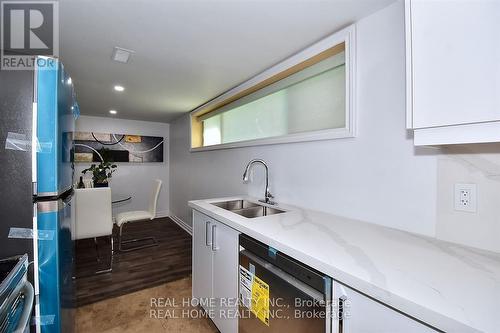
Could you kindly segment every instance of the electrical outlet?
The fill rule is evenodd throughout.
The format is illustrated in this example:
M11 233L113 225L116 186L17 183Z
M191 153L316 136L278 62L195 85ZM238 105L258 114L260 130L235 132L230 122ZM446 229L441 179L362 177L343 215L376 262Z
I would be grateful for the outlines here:
M455 184L455 210L459 211L472 212L477 212L477 188L476 184Z

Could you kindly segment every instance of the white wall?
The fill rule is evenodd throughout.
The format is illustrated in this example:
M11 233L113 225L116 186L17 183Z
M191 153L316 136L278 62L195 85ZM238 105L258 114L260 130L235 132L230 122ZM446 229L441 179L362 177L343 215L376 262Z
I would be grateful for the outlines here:
M169 124L119 119L114 118L82 116L77 119L77 131L92 131L100 133L118 133L165 137L164 148L164 163L117 163L117 170L113 175L110 185L112 189L113 196L128 195L132 195L132 200L124 204L114 205L114 213L131 210L147 210L153 179L161 179L163 183L158 202L157 211L157 216L169 216ZM78 181L82 170L90 165L88 164L76 163L75 176Z
M350 139L278 145L189 153L189 117L184 116L171 124L171 213L191 224L190 210L187 205L187 200L242 194L263 196L263 168L256 169L252 185L244 185L241 180L244 167L251 158L263 158L269 163L271 172L271 190L279 201L426 235L444 240L493 251L500 253L500 144L459 146L444 148L414 148L410 134L405 129L404 10L401 1L357 22L357 85L358 137ZM478 191L478 213L458 212L454 210L454 183L476 183Z
M388 226L434 236L436 203L436 157L415 151L405 129L404 20L402 3L397 3L360 21L357 26L357 83L358 137L350 139L254 147L217 151L189 153L189 119L185 116L171 124L172 137L171 144L171 213L190 223L190 214L187 204L187 200L246 193L262 196L263 184L243 185L241 178L245 164L252 158L262 158L268 162L271 172L271 190L278 201L284 202ZM254 180L262 179L261 175L255 175Z

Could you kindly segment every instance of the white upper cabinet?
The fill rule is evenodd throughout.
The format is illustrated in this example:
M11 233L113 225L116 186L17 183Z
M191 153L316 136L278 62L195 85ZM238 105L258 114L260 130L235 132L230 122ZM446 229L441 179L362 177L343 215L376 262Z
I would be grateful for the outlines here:
M407 90L407 128L415 130L415 145L490 142L500 141L500 1L490 0L464 0L460 1L440 0L406 0Z

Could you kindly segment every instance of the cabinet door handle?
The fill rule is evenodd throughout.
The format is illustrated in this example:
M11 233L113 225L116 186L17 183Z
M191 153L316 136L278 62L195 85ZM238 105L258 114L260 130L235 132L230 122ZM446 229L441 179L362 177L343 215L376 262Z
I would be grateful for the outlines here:
M216 236L216 225L213 225L212 228L212 251L217 251L219 249L217 245Z
M344 333L344 307L346 298L343 296L338 298L338 333Z
M210 221L206 221L206 246L211 246L212 244L210 240L209 241L210 226L211 222Z

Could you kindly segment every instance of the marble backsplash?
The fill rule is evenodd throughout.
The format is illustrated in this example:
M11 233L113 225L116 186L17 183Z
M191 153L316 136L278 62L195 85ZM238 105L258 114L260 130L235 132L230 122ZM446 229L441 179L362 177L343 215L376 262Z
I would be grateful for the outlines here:
M476 145L451 146L440 149L442 154L438 154L437 165L437 204L436 237L440 239L475 247L500 253L500 144L480 144ZM477 185L477 212L463 212L454 210L454 187L455 183L469 183Z

